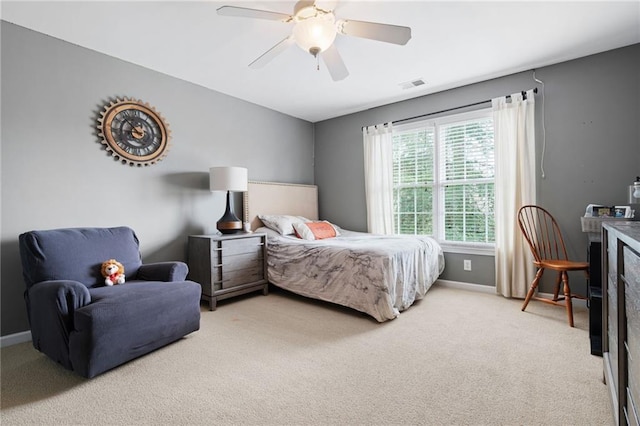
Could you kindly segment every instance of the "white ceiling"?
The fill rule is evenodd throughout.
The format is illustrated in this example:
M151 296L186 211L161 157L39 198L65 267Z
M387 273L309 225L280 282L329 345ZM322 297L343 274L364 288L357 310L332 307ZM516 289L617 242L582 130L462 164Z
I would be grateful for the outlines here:
M99 1L5 1L1 5L1 15L4 20L296 117L314 122L390 103L584 56L640 42L640 1L549 1L476 2L472 1L338 1L335 11L337 17L407 26L412 27L412 39L404 46L339 35L335 42L350 73L345 80L334 82L321 61L319 72L313 57L294 45L261 69L250 69L247 65L290 33L292 25L274 21L218 16L215 9L225 4L292 14L295 1ZM421 78L428 84L404 90L399 84Z

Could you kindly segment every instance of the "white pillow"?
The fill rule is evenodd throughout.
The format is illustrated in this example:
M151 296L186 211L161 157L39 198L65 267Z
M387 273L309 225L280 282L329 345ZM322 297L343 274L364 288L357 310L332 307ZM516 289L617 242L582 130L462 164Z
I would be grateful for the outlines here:
M305 218L300 216L284 215L258 215L258 217L263 223L267 227L276 231L282 235L290 235L295 233L295 230L293 226L296 223L302 223L310 221Z

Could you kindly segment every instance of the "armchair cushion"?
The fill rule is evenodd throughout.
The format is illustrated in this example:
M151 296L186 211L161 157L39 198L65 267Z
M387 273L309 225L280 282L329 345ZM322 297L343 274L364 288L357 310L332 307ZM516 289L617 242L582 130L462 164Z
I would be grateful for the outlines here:
M158 262L156 263L142 264L138 270L137 279L151 281L183 281L186 279L188 272L188 266L183 262Z
M75 329L70 333L69 348L70 359L74 370L85 377L92 377L100 373L159 348L199 328L199 313L200 285L191 281L179 282L135 281L111 287L98 287L90 289L92 303L75 311L74 320ZM197 306L198 312L194 313L194 300L198 300Z

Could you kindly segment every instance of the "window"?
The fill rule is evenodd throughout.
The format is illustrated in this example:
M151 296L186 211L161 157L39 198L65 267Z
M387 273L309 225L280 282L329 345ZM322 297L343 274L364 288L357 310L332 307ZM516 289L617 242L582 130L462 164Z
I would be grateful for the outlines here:
M492 247L495 240L494 203L494 135L491 109L393 127L394 228L396 233L430 235L446 245Z

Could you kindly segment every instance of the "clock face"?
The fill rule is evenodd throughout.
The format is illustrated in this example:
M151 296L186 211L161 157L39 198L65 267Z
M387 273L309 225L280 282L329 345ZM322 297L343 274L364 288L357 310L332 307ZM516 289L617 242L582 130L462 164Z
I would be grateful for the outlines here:
M146 166L161 160L166 155L169 141L169 133L168 126L163 119L152 107L137 100L126 99L118 100L106 106L98 127L101 131L102 143L106 145L108 150L112 155L126 164L142 166Z

